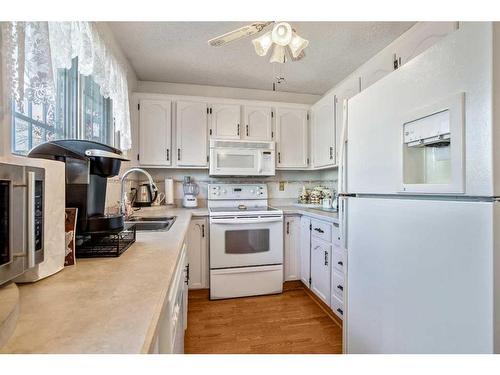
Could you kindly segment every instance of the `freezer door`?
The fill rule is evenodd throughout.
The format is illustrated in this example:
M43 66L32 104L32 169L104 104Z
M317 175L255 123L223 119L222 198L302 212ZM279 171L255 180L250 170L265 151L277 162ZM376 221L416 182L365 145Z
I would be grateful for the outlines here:
M494 207L497 203L371 198L349 198L347 217L347 242L348 247L346 349L347 353L491 353L493 349L493 282L492 267Z
M347 185L349 193L384 194L417 193L432 194L463 194L469 196L494 196L493 169L492 117L491 74L492 69L491 48L491 23L464 23L460 28L411 61L352 98L348 101L348 126ZM451 145L449 152L444 147L433 152L407 154L404 141L404 123L430 115L446 108L450 109ZM403 176L403 155L407 156L406 171L413 170L417 176L405 182ZM441 104L450 98L460 98L463 92L464 105L450 105L441 108ZM417 166L431 162L437 165L435 169L424 168L418 173L418 168L408 168L409 161L414 161ZM449 183L433 177L437 172L440 176L450 169ZM448 159L452 165L447 168Z

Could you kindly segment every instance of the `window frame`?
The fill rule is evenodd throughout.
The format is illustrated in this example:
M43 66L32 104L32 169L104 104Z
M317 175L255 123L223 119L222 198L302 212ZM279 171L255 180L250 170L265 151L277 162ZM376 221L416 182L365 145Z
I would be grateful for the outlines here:
M78 59L74 58L70 69L62 72L64 81L63 85L64 89L63 97L64 107L64 119L62 125L58 124L57 111L59 97L56 100L54 106L54 127L50 126L45 123L32 118L32 102L27 101L27 113L25 114L16 111L16 104L14 100L11 100L10 143L11 153L15 155L25 156L33 147L33 127L36 126L44 130L56 134L56 139L84 139L86 131L84 120L84 110L83 75L78 72ZM110 98L100 97L103 103L102 112L102 119L104 127L103 131L104 135L101 141L113 147L116 143L117 137L113 115L113 104ZM16 150L16 119L26 122L28 127L27 151L20 150ZM48 104L43 104L43 110L44 122L47 118L47 108ZM59 75L56 79L56 90L59 90ZM47 141L45 136L43 142Z

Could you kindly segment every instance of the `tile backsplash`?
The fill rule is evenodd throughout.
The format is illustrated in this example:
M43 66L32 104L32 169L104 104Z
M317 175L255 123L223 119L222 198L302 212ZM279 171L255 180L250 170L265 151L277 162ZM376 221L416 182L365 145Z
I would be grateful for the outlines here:
M152 176L159 189L160 192L164 192L165 188L164 183L165 178L173 178L175 183L175 190L174 195L177 205L180 205L180 201L184 195L182 185L184 176L191 176L192 180L199 185L200 191L198 198L200 207L206 206L208 184L217 182L228 183L266 183L268 187L269 199L296 199L301 191L303 186L310 187L320 185L328 187L334 190L337 190L337 169L333 169L310 171L276 171L276 176L266 177L210 177L207 170L193 169L157 169L149 168L148 171ZM118 178L113 178L108 182L107 201L107 207L115 206L120 197L120 182ZM146 181L143 175L138 174L126 182L126 191L130 191L133 186ZM281 184L284 190L279 190Z

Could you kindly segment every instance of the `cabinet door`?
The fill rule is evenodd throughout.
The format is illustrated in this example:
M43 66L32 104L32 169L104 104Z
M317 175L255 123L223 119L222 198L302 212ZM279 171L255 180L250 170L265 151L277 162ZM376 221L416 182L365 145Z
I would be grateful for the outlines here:
M213 104L210 109L211 115L211 132L212 138L227 139L240 139L241 130L242 130L240 125L241 117L240 105L234 104Z
M153 100L146 99L140 100L139 119L139 161L141 165L168 166L172 164L171 145L171 101L165 100Z
M276 113L276 125L277 147L277 168L306 168L308 165L308 129L307 110L299 109L277 108Z
M302 282L306 285L310 287L310 256L311 242L310 220L308 217L302 216L300 220L300 278Z
M322 301L329 305L330 305L331 269L331 245L323 241L313 238L311 240L311 289Z
M296 216L285 216L284 226L285 224L284 232L285 236L284 241L284 281L300 280L300 217Z
M311 130L312 144L311 154L313 167L323 167L335 165L335 157L336 153L335 140L335 96L332 94L323 98L311 108Z
M244 106L243 111L243 123L244 129L242 129L243 134L243 138L253 140L271 141L272 137L272 116L271 114L272 110L270 107L258 106Z
M400 46L397 51L398 59L401 59L400 63L401 65L405 64L435 44L449 34L458 29L458 22L418 22L410 31L401 38Z
M394 60L396 51L395 51L393 46L391 45L380 52L363 65L358 71L359 76L361 81L361 89L364 90L373 84L387 75L394 71Z
M207 103L179 101L176 106L176 130L177 152L176 156L177 162L177 166L202 167L207 167L208 148L207 125Z
M205 218L199 218L191 220L188 232L187 241L187 248L189 267L189 289L197 289L208 288L208 243L207 239L208 231L207 222Z

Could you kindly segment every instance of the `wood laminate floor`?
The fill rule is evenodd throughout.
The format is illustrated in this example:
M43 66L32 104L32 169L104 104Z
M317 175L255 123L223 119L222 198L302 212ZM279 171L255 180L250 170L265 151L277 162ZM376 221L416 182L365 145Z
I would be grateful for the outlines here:
M226 300L210 301L208 297L208 290L189 291L188 324L185 339L185 353L201 353L224 354L228 353L277 354L298 354L323 353L340 354L342 350L342 330L306 293L303 286L295 284L286 288L284 293L277 295L250 297Z

